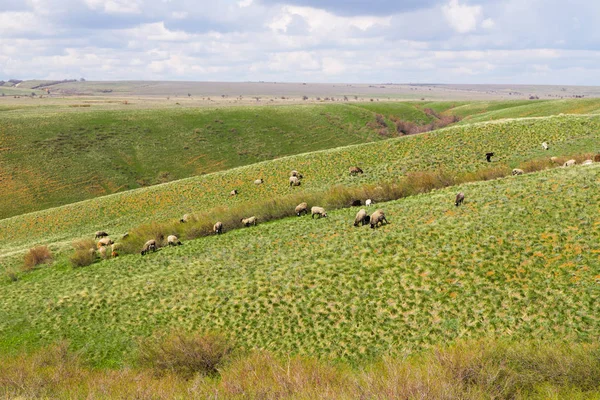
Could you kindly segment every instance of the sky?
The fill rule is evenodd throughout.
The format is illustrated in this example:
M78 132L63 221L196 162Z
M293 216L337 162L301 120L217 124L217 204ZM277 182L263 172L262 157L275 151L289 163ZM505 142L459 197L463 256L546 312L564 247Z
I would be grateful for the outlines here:
M155 80L386 83L451 83L600 85L600 1L596 0L210 0L0 0L0 80L17 79Z

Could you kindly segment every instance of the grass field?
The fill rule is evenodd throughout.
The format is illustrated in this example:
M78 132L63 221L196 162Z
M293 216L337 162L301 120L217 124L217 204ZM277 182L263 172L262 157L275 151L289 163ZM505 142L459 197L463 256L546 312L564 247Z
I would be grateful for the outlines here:
M0 176L4 189L0 198L0 219L110 194L291 155L380 140L398 135L392 119L399 119L423 125L435 119L424 111L430 108L443 115L458 115L468 122L512 117L545 116L563 113L593 113L600 109L600 100L505 101L495 102L452 102L336 103L260 107L256 106L199 108L189 105L184 108L167 104L146 103L148 108L128 108L127 101L69 100L48 104L45 99L27 99L27 103L0 104ZM383 124L376 122L377 114L383 115Z
M135 337L148 335L157 328L216 329L233 336L242 347L267 349L280 354L293 353L358 362L398 351L413 351L453 340L485 336L590 342L598 340L599 246L598 195L600 166L560 169L451 188L380 205L387 213L390 224L376 230L351 227L356 208L334 211L327 219L291 218L194 241L147 256L126 256L74 270L63 260L25 275L16 282L0 284L0 350L4 352L67 339L95 366L118 366L127 359ZM466 192L466 203L457 209L452 202L457 190Z
M595 153L600 125L600 117L566 116L500 121L453 127L424 134L288 157L225 171L177 181L5 219L0 221L0 255L4 257L20 253L36 244L52 244L58 248L70 247L70 242L75 238L87 236L101 229L117 235L145 223L179 219L182 214L210 209L214 207L249 204L269 198L297 193L325 191L335 184L350 185L385 182L412 172L445 170L457 174L472 172L495 165L514 167L534 158L583 153ZM291 169L299 169L305 176L302 186L292 189L286 182ZM348 176L348 166L360 165L366 173L357 177ZM491 150L496 152L494 163L488 164L482 155ZM544 139L552 144L551 150L545 153L539 145ZM258 187L252 182L261 176L266 182ZM241 194L230 198L229 192L236 187Z

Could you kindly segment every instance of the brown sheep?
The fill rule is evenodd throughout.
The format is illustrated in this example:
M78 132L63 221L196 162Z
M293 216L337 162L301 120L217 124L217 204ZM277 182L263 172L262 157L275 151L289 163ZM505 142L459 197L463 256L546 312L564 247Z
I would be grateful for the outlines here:
M95 239L101 238L109 236L108 233L107 233L103 231L99 231L95 232Z
M106 246L112 245L114 242L109 238L105 237L105 238L100 239L97 244L97 247L100 248Z
M358 200L353 200L351 203L351 205L352 207L357 206L361 206L362 204L361 200L357 199Z
M295 211L296 215L299 217L303 213L306 215L308 212L308 206L306 202L303 202L296 206Z
M600 162L600 154L596 154L593 159L594 162Z
M216 222L213 227L213 231L217 234L221 234L223 230L223 223L219 221L220 222Z
M248 218L243 218L239 221L246 227L250 227L248 226L252 225L256 226L257 222L257 218L256 216L252 216Z
M456 206L458 206L462 204L464 200L465 196L463 192L459 192L456 196L455 203Z
M373 229L379 225L379 224L383 225L384 220L387 225L388 223L384 211L380 209L378 209L371 215L370 220L370 227Z
M360 224L363 226L369 223L370 222L370 218L367 214L367 213L365 209L361 209L356 215L354 222L354 226L356 227Z
M327 216L327 214L324 208L322 207L313 206L311 209L311 218L315 219L314 218L314 216L318 214L319 218L326 218Z
M169 246L177 246L182 244L181 242L176 235L170 235L167 237L167 241Z
M151 251L155 252L157 249L156 240L155 240L151 239L153 240L148 240L144 245L142 249L141 254L143 256L149 252Z
M290 187L293 186L300 186L301 184L301 182L299 178L295 176L291 176L289 179L289 183Z
M350 167L349 170L350 175L352 175L363 174L363 170L360 168L356 166L352 166L354 167Z

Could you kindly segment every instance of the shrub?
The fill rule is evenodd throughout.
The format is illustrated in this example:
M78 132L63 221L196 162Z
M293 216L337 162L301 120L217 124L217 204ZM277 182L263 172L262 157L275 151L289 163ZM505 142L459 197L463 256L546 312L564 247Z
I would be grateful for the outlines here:
M37 246L32 248L25 254L24 259L23 270L28 271L32 270L35 266L46 263L52 260L52 254L47 246Z
M216 333L187 333L180 331L173 331L167 334L158 333L149 338L139 340L138 361L143 366L152 368L157 373L173 372L188 377L198 374L205 375L213 375L217 373L219 368L229 359L234 348L232 344L223 335Z
M11 267L5 269L4 274L8 281L11 282L16 282L18 279L18 271L13 268L9 268Z
M76 250L69 258L70 263L74 267L82 267L90 265L96 260L95 252L91 252L89 248L88 250Z

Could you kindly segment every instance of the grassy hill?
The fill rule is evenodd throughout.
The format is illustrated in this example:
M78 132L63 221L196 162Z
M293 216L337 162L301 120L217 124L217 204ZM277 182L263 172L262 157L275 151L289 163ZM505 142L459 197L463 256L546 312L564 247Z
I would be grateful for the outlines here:
M597 217L600 165L555 170L455 187L380 205L387 213L390 224L376 230L351 227L357 207L331 212L328 219L291 218L193 241L146 256L126 256L74 270L63 261L23 276L18 282L0 282L0 348L1 352L67 339L95 365L117 365L127 358L136 335L146 336L157 328L178 326L187 329L217 329L235 337L241 346L351 360L364 360L390 352L420 349L458 339L486 336L588 342L598 339L598 251L600 221ZM466 192L466 204L456 209L452 200L457 190ZM578 119L561 117L563 127L574 126Z
M59 247L69 247L74 238L88 236L100 228L114 234L123 233L140 224L178 219L185 213L207 210L215 207L248 205L267 199L301 193L311 193L324 191L337 184L349 186L389 181L412 172L445 170L455 174L474 172L492 166L517 167L522 162L542 157L596 152L600 127L600 117L578 116L558 116L553 117L500 121L453 127L424 134L288 157L122 193L5 219L0 221L0 256L5 257L20 253L36 244L49 243ZM289 188L288 179L290 169L298 169L306 176L301 187ZM360 165L366 173L355 178L348 174L348 166ZM484 153L494 151L496 156L492 164L485 162ZM544 140L551 142L551 150L544 152L539 145ZM265 184L257 186L252 181L263 177ZM230 197L229 192L235 188L239 190L239 196Z
M0 112L0 137L2 144L0 155L0 180L4 186L0 202L0 218L11 216L108 194L196 175L222 170L288 155L358 143L375 141L383 138L376 129L366 125L374 120L374 113L362 109L338 105L262 108L247 107L205 110L195 109L189 110L166 109L144 110L58 112L53 109L42 109L24 113L19 110Z
M121 103L121 109L105 109L98 102L69 100L53 104L31 100L31 103L0 104L0 178L3 188L0 198L0 219L110 194L255 163L285 156L355 144L377 141L398 135L393 120L409 121L421 125L430 123L437 118L426 112L428 108L442 115L457 115L470 122L512 117L545 116L561 113L592 113L600 109L600 100L465 102L378 102L360 103L356 102L266 107L175 108L151 104L149 109L129 109Z

